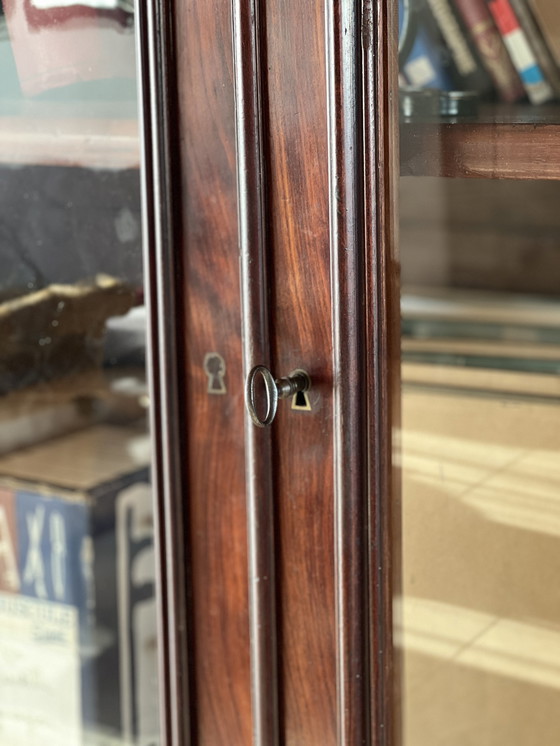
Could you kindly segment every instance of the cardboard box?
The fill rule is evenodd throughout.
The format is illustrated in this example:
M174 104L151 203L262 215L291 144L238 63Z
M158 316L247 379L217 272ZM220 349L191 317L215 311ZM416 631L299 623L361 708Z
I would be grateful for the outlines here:
M158 743L156 640L154 586L155 578L148 439L143 429L100 425L10 454L0 459L0 692L0 743L12 746L73 746L84 743L103 743L103 737L122 739L125 743L152 746Z

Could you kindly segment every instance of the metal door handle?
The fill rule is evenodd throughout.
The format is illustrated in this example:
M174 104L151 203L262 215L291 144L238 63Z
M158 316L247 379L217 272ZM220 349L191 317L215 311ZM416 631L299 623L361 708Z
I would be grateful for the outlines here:
M295 370L287 377L275 379L269 369L262 365L256 365L250 372L247 378L245 392L247 409L253 423L259 427L265 427L271 424L276 414L279 399L285 399L298 393L309 390L311 383L309 376L304 370ZM262 376L266 398L266 412L263 418L258 414L255 386L256 379L258 375Z

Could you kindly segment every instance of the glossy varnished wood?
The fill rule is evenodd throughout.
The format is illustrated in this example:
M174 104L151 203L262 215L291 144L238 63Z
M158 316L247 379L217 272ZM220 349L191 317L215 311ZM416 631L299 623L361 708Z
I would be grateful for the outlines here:
M180 110L183 229L180 246L185 299L186 398L189 548L191 573L192 727L194 744L267 744L339 746L391 742L391 580L388 547L390 526L392 326L394 239L390 200L395 162L394 130L380 126L378 116L389 116L387 77L392 70L384 40L390 24L383 9L348 1L305 6L295 0L234 1L233 36L229 4L188 2L176 7ZM293 411L290 401L281 403L269 437L249 429L242 439L244 424L242 346L246 367L266 360L270 343L270 367L278 377L302 367L311 375L310 411ZM209 396L202 363L206 352L219 352L226 362L227 396ZM250 704L249 630L252 626L253 719ZM278 633L278 672L274 673L274 628ZM276 568L276 600L270 593L271 569ZM268 588L257 590L264 567ZM278 684L278 728L275 723L276 680Z
M378 746L398 746L402 743L401 722L401 660L393 644L393 601L401 592L401 505L399 450L401 388L400 383L400 267L398 245L398 211L399 139L396 91L398 67L396 38L398 24L396 3L388 3L383 0L367 0L363 6L363 78L366 278L365 296L367 325L366 340L368 447L368 503L369 551L368 572L370 631L371 741Z
M154 363L154 430L162 435L156 456L157 468L165 734L168 744L216 746L316 746L399 746L399 663L392 642L392 599L399 589L400 526L399 475L393 464L399 425L399 318L396 175L534 179L558 179L558 124L552 121L480 120L467 122L403 122L400 161L397 146L396 4L381 0L341 0L304 4L299 0L242 0L175 3L172 15L163 14L163 0L152 19L150 74L159 97L147 100L146 111L159 111L165 138L152 137L146 167L148 216L146 226L151 252ZM243 374L254 363L268 363L278 377L302 367L311 375L310 411L295 411L283 401L271 432L256 431L244 415ZM202 361L210 351L225 358L227 394L210 395ZM178 128L172 127L175 81L165 75L176 63L164 55L177 50ZM164 45L154 45L158 24L163 28ZM184 354L175 355L174 341L183 338ZM179 212L166 199L171 193L180 205ZM177 314L179 293L184 301L184 313ZM176 19L175 36L167 21Z
M234 0L232 4L235 77L235 102L237 145L237 164L243 369L245 379L255 365L270 365L269 308L267 257L268 244L267 185L268 174L263 153L264 139L268 134L264 129L266 76L262 61L265 57L263 5L259 0ZM279 743L275 550L271 430L256 428L247 411L245 417L245 459L248 529L248 564L253 746L274 746Z
M556 180L560 178L560 124L525 122L460 121L431 123L425 122L403 123L401 134L401 175L456 177L465 178L540 179Z
M232 23L230 2L188 0L175 5L180 99L180 149L173 155L181 159L182 187L183 241L177 247L184 257L182 279L185 304L184 321L186 358L185 396L188 446L184 455L188 465L188 538L192 580L192 659L193 733L195 746L246 746L251 743L252 729L250 693L248 571L243 432L244 420L236 174ZM203 366L205 354L215 352L224 358L226 395L208 394L208 379Z
M189 649L188 558L184 503L186 475L183 451L184 413L182 391L184 376L182 309L183 289L179 283L181 257L176 248L181 236L181 222L177 207L180 176L177 161L170 156L177 146L177 91L172 18L169 5L165 2L143 3L137 5L136 26L140 48L139 65L142 145L141 162L143 232L146 302L149 320L148 335L148 372L151 392L150 413L153 449L152 476L155 497L154 520L154 539L157 574L159 675L161 711L160 730L162 746L185 746L191 742L189 667Z
M273 369L283 376L296 368L303 368L311 375L310 412L291 410L291 401L281 402L273 431L277 528L277 548L281 706L281 737L286 746L336 745L336 621L334 587L334 531L332 449L332 347L330 285L327 113L326 104L325 12L321 2L303 5L295 0L266 0L268 123L267 167L269 172L270 256L269 291L270 295Z
M370 740L369 673L368 663L369 629L367 582L367 429L367 378L364 300L366 254L364 250L365 227L362 134L363 135L361 45L362 20L358 5L351 2L327 3L327 43L330 189L330 236L333 336L334 497L335 515L335 553L337 648L337 725L339 746L357 746Z

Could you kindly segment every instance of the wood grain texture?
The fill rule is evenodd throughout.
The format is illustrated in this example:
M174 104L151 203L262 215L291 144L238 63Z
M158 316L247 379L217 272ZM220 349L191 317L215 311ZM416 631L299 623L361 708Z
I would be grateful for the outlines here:
M266 556L266 540L274 517L279 653L279 742L289 746L353 746L391 742L391 564L389 556L392 404L394 324L394 246L391 180L395 165L394 131L379 124L379 116L389 116L387 77L391 71L384 42L388 21L375 32L371 6L369 32L357 4L349 0L303 7L297 0L269 0L232 6L249 32L248 42L236 37L238 61L246 55L261 69L260 90L253 88L259 72L233 66L230 7L217 2L203 4L191 0L177 7L183 212L185 216L181 246L185 294L186 388L189 548L191 566L193 743L215 746L249 744L254 732L263 744L275 742L274 729L257 727L251 716L247 569L256 548ZM256 260L256 286L248 289L249 329L258 341L245 363L256 353L266 357L266 308L270 323L270 367L278 378L302 367L311 375L310 411L296 411L282 401L272 431L273 472L261 472L250 459L249 479L273 480L274 502L264 502L265 529L248 536L246 528L244 461L246 447L260 458L267 447L239 437L244 425L241 318L237 245L236 160L239 172L240 247L257 246ZM202 361L213 350L226 360L227 396L209 397ZM259 680L255 712L266 723L272 683L262 680L267 666L253 668L253 684ZM237 69L238 149L235 153L233 75ZM256 483L250 509L260 511L261 485ZM368 47L369 79L364 83L362 46ZM274 611L269 604L263 618L271 631ZM262 36L255 32L256 10L262 24ZM252 565L249 577L256 581L259 571ZM248 109L246 94L256 97Z
M316 7L301 22L298 4L267 2L270 189L273 247L271 288L276 370L282 373L299 366L308 369L313 381L314 411L309 415L280 411L275 442L280 541L281 654L283 683L282 734L287 744L327 744L390 743L393 694L391 635L392 569L390 558L393 476L391 468L391 438L398 395L398 292L396 288L393 183L396 173L395 123L386 76L395 71L387 61L386 36L389 21L375 37L372 17L369 37L355 3L343 2ZM371 44L370 77L364 85L362 44ZM385 131L378 119L393 114ZM368 144L364 153L366 104ZM326 64L329 81L322 77Z
M180 156L182 163L182 209L185 224L182 242L176 246L183 256L184 318L187 374L185 379L188 480L189 547L192 578L192 600L193 742L198 746L246 746L251 743L252 731L250 688L247 553L243 428L244 417L239 277L232 30L231 4L227 2L189 0L175 5L178 74L180 82ZM225 361L226 395L210 395L203 363L206 353L218 352Z
M330 204L330 236L333 342L334 492L335 518L337 657L337 726L339 746L357 746L370 740L371 729L369 693L369 634L367 566L368 529L367 399L366 317L364 312L366 268L363 162L362 66L361 17L356 2L327 3L327 31Z
M333 432L332 409L332 347L330 286L328 168L325 60L325 19L323 3L306 4L304 13L298 0L266 0L268 94L268 133L267 164L270 176L269 204L271 245L269 289L272 312L273 370L281 376L303 367L311 377L311 412L292 412L289 401L281 402L273 431L274 438L280 626L281 736L286 746L336 745L336 622L334 588L335 568L332 451Z
M263 6L260 0L235 0L232 4L235 77L235 101L237 148L237 166L243 361L244 378L255 365L270 365L270 355L267 250L268 239L266 210L267 172L263 150L266 91L266 75L262 65L265 58ZM253 746L275 746L279 740L274 507L271 432L269 428L256 428L247 411L245 417L245 460L248 530L248 558Z
M470 122L472 123L458 123L409 123L401 127L401 175L458 177L463 178L535 179L560 179L560 124Z
M393 606L401 591L402 540L399 436L401 424L400 339L400 273L398 228L399 126L396 96L398 65L396 45L398 23L396 3L388 3L383 0L368 0L364 4L363 32L364 64L364 134L366 287L365 296L367 325L366 342L368 433L369 586L371 698L371 741L378 746L398 746L402 743L401 710L402 688L402 662L393 642Z

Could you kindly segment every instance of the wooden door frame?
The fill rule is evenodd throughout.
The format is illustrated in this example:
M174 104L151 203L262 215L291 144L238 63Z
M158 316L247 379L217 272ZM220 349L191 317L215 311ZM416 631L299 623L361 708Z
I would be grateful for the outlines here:
M180 182L179 164L173 156L178 144L177 84L172 3L167 0L142 0L137 4L136 25L139 53L137 57L141 122L141 168L143 233L145 277L145 300L148 313L147 365L151 398L150 403L152 446L152 477L155 497L154 520L154 542L156 562L158 625L158 668L160 699L160 729L162 746L185 746L191 743L191 693L189 685L189 652L188 550L185 521L186 470L184 440L186 433L182 402L182 383L185 379L183 358L181 257L179 252L182 223L177 196Z
M335 500L337 508L337 594L339 640L337 654L338 746L356 746L360 743L394 746L400 743L398 670L393 643L393 598L399 586L399 473L393 465L400 406L399 297L396 216L396 191L398 172L398 100L392 85L397 79L396 36L396 4L388 0L328 3L328 12L331 236L334 349L334 409L337 426L335 456Z
M335 422L335 516L337 635L337 746L357 746L364 743L391 746L399 743L397 670L392 641L392 601L398 585L399 520L398 475L392 464L399 409L399 297L395 218L397 166L396 96L390 84L397 79L396 45L389 43L396 27L395 4L389 0L326 0L328 68L329 144L333 354L333 411ZM143 202L147 276L146 293L150 314L150 379L156 501L156 546L158 566L162 743L166 746L195 745L196 737L190 715L196 710L196 694L189 685L189 561L185 520L187 471L184 455L188 428L181 416L186 364L181 355L184 333L181 325L183 297L182 240L180 140L178 106L181 82L177 78L176 55L177 31L173 25L175 3L169 0L140 3L138 21L144 126L143 149ZM269 713L275 686L261 690L268 671L253 667L254 705ZM277 716L268 714L268 726L256 739L255 746L270 746L277 742ZM239 11L250 19L260 0L238 0ZM239 190L240 212L251 213L250 194ZM253 29L256 49L262 41L257 30ZM253 134L248 130L241 133L250 142Z

